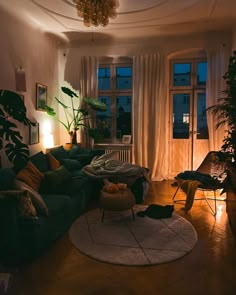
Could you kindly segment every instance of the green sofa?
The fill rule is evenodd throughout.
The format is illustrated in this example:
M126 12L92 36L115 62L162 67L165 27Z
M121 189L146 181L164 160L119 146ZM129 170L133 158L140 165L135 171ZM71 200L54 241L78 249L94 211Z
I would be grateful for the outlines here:
M36 218L25 218L19 215L19 201L16 194L7 195L1 194L1 190L9 190L14 189L15 177L17 172L10 168L0 169L0 264L10 265L9 264L17 265L29 262L41 255L60 237L68 230L74 220L86 210L91 199L97 197L101 184L87 177L81 170L82 167L91 161L94 156L103 154L104 150L88 150L80 148L76 146L69 151L64 150L64 148L60 147L52 152L53 156L59 160L63 167L61 167L55 171L51 171L48 166L47 155L42 152L40 152L30 158L30 161L37 167L39 171L45 175L40 187L39 192L47 207L48 211L48 216L38 213Z

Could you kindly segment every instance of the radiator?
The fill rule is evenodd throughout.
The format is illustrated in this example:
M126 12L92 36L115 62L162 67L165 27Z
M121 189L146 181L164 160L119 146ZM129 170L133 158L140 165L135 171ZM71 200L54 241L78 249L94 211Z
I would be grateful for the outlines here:
M107 148L109 149L105 149L105 154L107 154L115 151L116 153L117 151L117 156L118 160L125 162L131 163L132 162L131 159L131 150L129 149L121 149L123 148L117 149L111 149Z

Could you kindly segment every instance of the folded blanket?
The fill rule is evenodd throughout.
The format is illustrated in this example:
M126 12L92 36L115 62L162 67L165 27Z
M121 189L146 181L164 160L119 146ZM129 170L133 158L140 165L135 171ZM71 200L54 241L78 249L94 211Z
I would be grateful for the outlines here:
M178 179L178 183L181 189L185 192L186 196L185 209L184 207L185 212L189 211L192 207L194 199L195 193L198 187L202 185L202 184L200 181L196 180L186 180Z
M135 179L142 177L145 177L148 181L148 169L140 166L114 159L112 155L106 154L99 157L94 157L90 164L83 167L82 171L87 175L94 178L98 178L102 179L106 178L123 177L131 177Z

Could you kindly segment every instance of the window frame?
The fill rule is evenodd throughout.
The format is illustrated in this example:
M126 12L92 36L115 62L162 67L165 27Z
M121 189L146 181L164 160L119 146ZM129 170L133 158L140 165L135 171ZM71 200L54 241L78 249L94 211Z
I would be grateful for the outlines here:
M197 84L197 64L203 62L203 63L207 63L207 59L205 58L185 58L187 59L181 58L183 59L174 59L170 61L170 75L171 79L170 84L170 91L178 90L199 89L206 89L206 85L201 85ZM191 64L190 81L191 82L189 86L185 86L179 85L181 86L175 86L174 83L174 64L181 64L184 63L189 63ZM207 85L207 80L206 83Z
M130 96L131 100L131 131L132 129L132 111L133 89L133 68L132 59L130 58L119 59L118 61L114 61L108 58L107 59L103 59L99 64L99 68L110 68L110 81L111 89L109 90L99 90L98 88L98 98L102 96L105 96L110 97L111 101L111 138L106 138L99 141L99 143L122 143L122 136L121 138L117 138L117 118L116 101L116 97L121 96ZM116 86L116 68L118 67L130 67L132 72L131 81L131 89L117 89ZM132 137L132 134L128 134L131 135Z

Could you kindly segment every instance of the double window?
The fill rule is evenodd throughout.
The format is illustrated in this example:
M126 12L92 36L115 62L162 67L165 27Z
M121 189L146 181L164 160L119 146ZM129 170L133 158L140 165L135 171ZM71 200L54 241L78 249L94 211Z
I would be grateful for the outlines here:
M112 143L121 142L124 135L131 135L132 127L132 65L131 63L105 63L99 65L98 74L98 99L107 105L107 112L96 112L96 125L97 131L99 135L99 142L107 142Z

